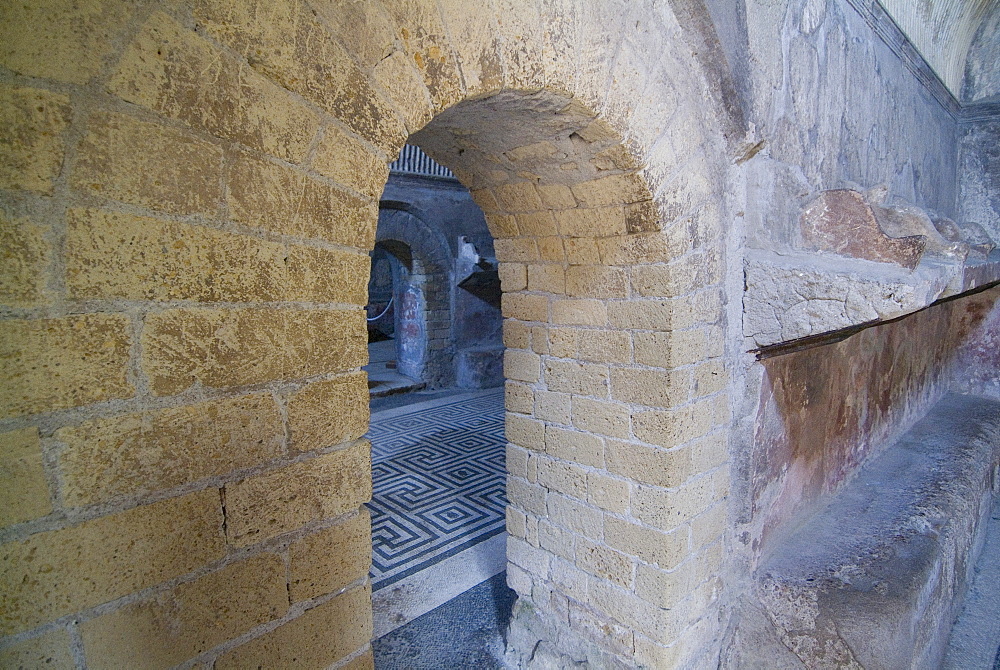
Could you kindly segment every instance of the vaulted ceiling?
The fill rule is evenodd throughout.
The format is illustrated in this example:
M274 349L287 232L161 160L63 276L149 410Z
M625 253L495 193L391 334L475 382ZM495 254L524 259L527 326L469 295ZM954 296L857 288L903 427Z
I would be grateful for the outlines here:
M989 97L991 93L973 90L992 80L990 74L995 78L1000 54L1000 36L997 32L997 20L1000 16L1000 0L878 0L957 99L969 101ZM969 90L963 91L966 81L967 60L971 49L976 62L971 64L980 74ZM983 78L983 69L987 77Z

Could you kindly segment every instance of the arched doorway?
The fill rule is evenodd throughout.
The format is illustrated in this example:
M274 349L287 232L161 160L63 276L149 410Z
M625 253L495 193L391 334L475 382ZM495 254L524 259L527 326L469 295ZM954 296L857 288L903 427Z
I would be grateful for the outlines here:
M409 135L471 187L493 230L503 290L510 516L509 576L531 629L554 646L573 639L600 653L653 665L711 651L726 458L694 458L715 448L729 423L725 374L716 350L723 310L722 278L690 272L704 255L722 253L721 178L729 164L718 128L726 124L703 94L718 87L702 72L669 5L519 3L498 12L471 2L289 2L153 2L134 8L107 1L24 20L30 39L11 48L25 54L43 44L52 57L7 59L17 76L3 84L19 127L17 156L30 168L5 177L27 249L37 249L22 311L4 316L7 432L49 473L30 480L39 508L5 535L12 596L4 646L45 636L96 663L127 665L141 650L164 649L165 664L211 662L217 667L365 664L371 631L365 503L370 493L365 364L364 292L386 166ZM233 612L221 628L204 612ZM63 547L97 548L69 557ZM529 651L538 640L517 639Z

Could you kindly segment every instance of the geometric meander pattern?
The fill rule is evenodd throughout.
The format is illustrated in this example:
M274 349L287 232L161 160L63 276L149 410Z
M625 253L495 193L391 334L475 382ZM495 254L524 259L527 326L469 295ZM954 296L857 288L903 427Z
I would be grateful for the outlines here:
M502 532L505 528L506 478L503 389L495 393L413 412L374 422L367 436L372 444L373 472L373 497L368 506L372 515L373 545L372 584L377 590Z

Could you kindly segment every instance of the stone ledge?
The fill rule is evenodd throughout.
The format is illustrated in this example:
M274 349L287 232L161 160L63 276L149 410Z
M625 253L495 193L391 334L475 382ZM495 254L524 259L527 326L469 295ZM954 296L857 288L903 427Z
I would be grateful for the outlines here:
M813 252L779 253L748 249L744 262L745 285L743 327L752 347L765 347L893 319L924 308L941 299L961 294L1000 281L1000 249L994 251L984 260L969 259L965 262L925 256L912 271L899 265Z
M947 639L978 552L977 528L991 510L993 476L1000 456L1000 403L985 398L952 394L946 397L893 445L865 465L855 479L772 548L758 572L754 592L756 619L740 624L744 635L759 647L782 649L783 658L773 660L769 667L839 667L872 668L938 667L946 649Z

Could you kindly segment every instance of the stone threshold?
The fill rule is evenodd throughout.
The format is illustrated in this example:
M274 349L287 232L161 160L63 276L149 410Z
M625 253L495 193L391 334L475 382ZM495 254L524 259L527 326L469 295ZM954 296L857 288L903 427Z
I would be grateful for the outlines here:
M501 572L506 568L506 532L502 533L439 562L428 568L373 592L374 640L379 638L401 627Z

